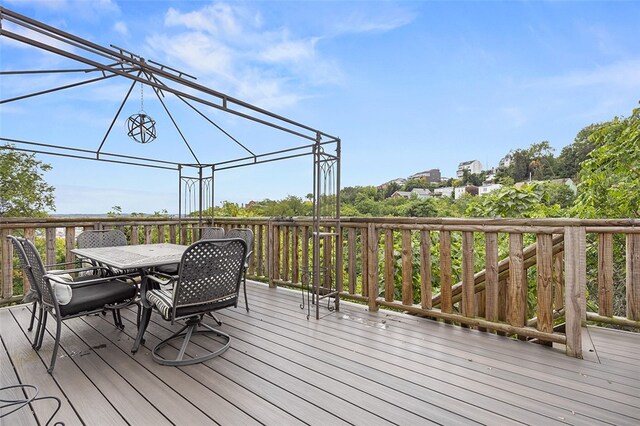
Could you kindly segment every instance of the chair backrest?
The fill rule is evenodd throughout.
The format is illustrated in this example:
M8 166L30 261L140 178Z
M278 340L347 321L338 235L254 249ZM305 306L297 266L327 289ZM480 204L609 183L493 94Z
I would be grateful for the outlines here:
M247 245L246 262L249 260L253 252L254 235L252 230L247 228L232 228L226 233L225 238L240 238L244 240Z
M225 306L234 305L238 297L246 251L246 243L241 239L226 239L222 240L201 240L194 243L187 248L182 257L179 269L178 279L174 286L173 295L173 319L180 316L175 314L177 309L189 306L213 304L219 302Z
M29 240L21 239L22 246L27 260L30 267L31 275L33 279L32 283L40 293L44 305L54 306L54 299L51 293L50 286L44 284L44 276L47 272L43 263L41 257L34 244Z
M121 230L113 229L111 230L90 230L80 233L77 237L77 242L78 248L87 248L106 247L123 246L127 246L127 239L125 234Z
M209 239L220 239L225 237L225 232L224 228L218 227L204 227L200 229L200 240Z
M33 275L29 261L25 252L24 245L25 238L17 237L10 235L7 238L11 241L14 248L14 253L16 253L19 259L20 265L24 275L25 275L38 295L38 299L42 298L41 297L41 292L39 283L35 279Z

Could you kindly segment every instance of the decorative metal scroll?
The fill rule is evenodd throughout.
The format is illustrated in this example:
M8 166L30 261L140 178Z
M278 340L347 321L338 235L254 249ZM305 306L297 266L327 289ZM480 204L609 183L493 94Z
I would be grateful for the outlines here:
M304 264L302 272L303 290L301 309L307 308L307 319L311 313L311 305L315 304L315 313L316 319L320 319L320 306L322 301L326 299L326 307L329 313L339 309L339 297L342 285L342 272L338 262L342 254L342 245L340 221L340 202L339 198L340 178L340 147L338 143L334 154L327 152L320 142L320 135L317 136L317 144L314 150L314 189L313 196L314 202L312 244L312 263L310 267Z
M203 226L205 221L213 218L214 196L214 178L213 169L209 166L193 166L197 172L197 176L184 175L184 168L180 166L179 181L180 188L179 193L180 202L179 215L179 219L197 214L199 221L199 226ZM203 175L210 168L210 176Z

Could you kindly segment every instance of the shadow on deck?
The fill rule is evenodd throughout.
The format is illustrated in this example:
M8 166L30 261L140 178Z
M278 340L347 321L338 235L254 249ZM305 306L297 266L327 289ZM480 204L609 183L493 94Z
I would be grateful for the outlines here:
M584 361L568 357L558 350L415 317L383 311L371 315L363 306L342 302L340 312L329 314L320 320L306 320L306 311L300 310L300 293L249 283L250 314L241 307L220 311L223 329L232 336L232 348L220 357L204 363L180 368L161 366L152 361L149 348L172 332L165 321L150 323L146 344L135 356L129 352L135 336L135 310L122 312L127 325L123 333L113 327L110 316L88 316L64 322L60 355L53 376L47 374L43 359L48 363L53 341L48 335L39 354L29 346L34 332L26 332L31 307L23 305L0 310L0 374L2 386L20 383L37 385L40 396L57 396L63 404L55 419L68 425L83 424L323 424L541 424L558 423L581 424L640 424L640 334L589 327L588 333L593 350ZM2 419L3 424L44 424L56 407L52 400L38 401ZM206 348L216 343L204 337L197 342Z

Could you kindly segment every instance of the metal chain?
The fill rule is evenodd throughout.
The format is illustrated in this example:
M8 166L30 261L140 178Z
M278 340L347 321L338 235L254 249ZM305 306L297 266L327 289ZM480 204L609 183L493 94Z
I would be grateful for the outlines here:
M144 112L144 101L143 88L144 84L142 83L140 83L141 101L141 107L140 112Z

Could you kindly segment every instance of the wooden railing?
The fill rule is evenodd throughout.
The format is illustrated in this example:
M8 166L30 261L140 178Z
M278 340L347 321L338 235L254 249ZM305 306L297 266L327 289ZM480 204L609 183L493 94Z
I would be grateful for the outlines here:
M337 234L334 222L324 225L321 252L322 268L321 287L339 289L342 298L367 304L372 312L383 306L451 323L546 344L566 345L567 355L582 357L581 327L588 321L640 329L640 220L514 219L481 219L343 218ZM19 301L23 294L14 294L14 278L19 277L12 267L12 253L5 236L15 233L40 242L46 262L72 261L76 234L85 229L121 228L128 235L131 245L158 242L189 243L197 239L197 220L181 221L151 218L67 219L0 219L0 233L2 237L2 304ZM215 226L251 228L255 234L254 255L247 274L252 278L267 281L271 285L302 286L311 262L310 241L313 227L310 218L216 218ZM56 260L56 242L62 255Z

